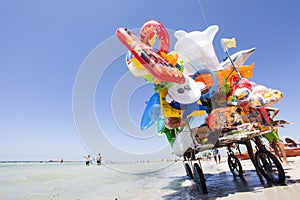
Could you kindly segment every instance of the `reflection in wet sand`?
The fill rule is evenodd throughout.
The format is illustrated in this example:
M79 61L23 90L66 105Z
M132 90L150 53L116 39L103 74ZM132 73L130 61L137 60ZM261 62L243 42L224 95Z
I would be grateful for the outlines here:
M297 170L300 164L300 157L291 157L289 160L290 164L284 167L286 175L286 181L284 185L277 185L272 183L268 183L266 180L260 181L252 163L248 160L241 161L244 171L244 175L243 179L239 178L234 178L230 171L226 162L224 160L220 165L216 165L211 162L202 162L202 165L206 180L208 194L199 194L196 185L191 181L188 185L186 178L176 177L169 183L177 185L180 181L182 184L182 188L172 194L162 197L165 199L233 199L273 199L271 200L278 199L282 200L285 199L298 199L300 192L300 170Z

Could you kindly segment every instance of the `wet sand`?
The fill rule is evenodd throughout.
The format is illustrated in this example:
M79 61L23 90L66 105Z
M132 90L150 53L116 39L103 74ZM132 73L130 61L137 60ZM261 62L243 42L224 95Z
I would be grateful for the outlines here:
M242 160L241 162L244 173L244 181L240 178L234 178L229 170L226 158L222 157L223 161L219 164L215 164L214 161L207 161L201 162L206 179L208 194L197 194L197 189L192 181L190 184L187 180L182 183L183 188L175 193L163 197L166 199L239 199L237 200L246 199L270 199L275 200L299 199L300 191L300 157L288 157L289 165L283 167L286 175L286 180L284 185L279 185L268 183L265 179L261 182L250 160ZM173 183L177 181L174 180Z
M245 170L245 176L246 182L236 187L235 188L235 194L230 194L226 197L219 199L271 199L275 200L276 199L280 200L295 199L299 199L300 191L300 157L288 157L289 163L287 166L283 166L286 176L286 180L284 185L279 185L267 183L266 179L262 184L254 170L253 164L249 160L240 162L244 163L242 165ZM244 191L240 191L240 186L242 185L245 187L242 187ZM251 174L251 176L247 181L247 177Z

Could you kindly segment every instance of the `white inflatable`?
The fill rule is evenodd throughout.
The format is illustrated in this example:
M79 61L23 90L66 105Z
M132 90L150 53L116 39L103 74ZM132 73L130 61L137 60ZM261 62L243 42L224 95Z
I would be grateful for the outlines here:
M186 80L184 84L180 84L174 83L168 88L168 93L166 97L166 101L170 104L173 100L179 103L184 104L188 104L193 103L199 100L201 96L201 91L207 86L202 82L196 82L191 78L187 76L185 76L185 80Z
M236 67L238 66L242 66L246 61L252 54L255 50L255 48L250 48L252 49L242 50L237 52L230 56L231 59ZM232 67L232 65L230 59L227 58L226 60L220 63L220 65L219 69L231 69Z
M183 30L177 30L174 34L177 39L174 49L181 57L184 61L184 66L189 69L196 68L196 70L205 68L206 69L217 70L219 67L219 62L216 55L213 47L212 42L219 28L217 25L212 25L202 32L200 31L187 32Z
M189 149L194 149L195 147L192 136L191 135L190 129L189 127L185 127L183 131L182 131L177 135L173 144L173 150L176 156L180 157L184 155L185 152Z

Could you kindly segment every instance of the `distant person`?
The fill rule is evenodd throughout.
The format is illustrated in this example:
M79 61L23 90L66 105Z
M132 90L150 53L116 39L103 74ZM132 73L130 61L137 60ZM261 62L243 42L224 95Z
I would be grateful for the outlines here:
M62 158L60 162L61 163L63 163L64 162Z
M91 158L89 154L86 158L85 156L86 160L86 166L89 166L90 164L90 162Z
M216 164L220 163L221 159L221 157L219 153L219 149L218 148L214 148L213 151L214 161L215 159Z
M99 165L100 167L102 159L101 153L99 153L96 159L97 163L97 165Z
M239 153L239 147L235 144L237 143L232 143L229 148L230 148L229 150L227 146L226 148L227 150L233 152L234 156L235 155Z

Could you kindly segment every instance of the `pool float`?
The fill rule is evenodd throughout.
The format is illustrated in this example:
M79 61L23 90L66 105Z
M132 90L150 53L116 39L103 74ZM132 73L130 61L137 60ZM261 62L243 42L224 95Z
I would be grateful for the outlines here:
M158 118L162 118L161 113L160 102L158 93L154 93L151 97L149 101L145 103L147 103L147 105L144 111L140 125L141 130L145 130L151 126L157 121L160 119Z
M151 74L149 74L149 73L144 67L133 55L129 50L126 55L126 64L129 70L134 76L139 77L144 77Z
M185 66L188 68L194 68L196 72L196 70L204 68L205 69L217 70L219 67L219 62L215 53L214 48L212 43L215 36L219 28L217 25L213 25L202 31L197 31L187 32L183 30L179 30L174 33L174 36L178 39L174 47L174 50L179 53L179 54L185 62Z
M242 50L237 52L232 55L230 55L231 60L233 61L234 65L238 67L238 66L242 66L246 61L252 54L255 50L255 48L250 48L252 49ZM220 63L220 69L232 69L233 66L232 65L231 61L227 57L224 61ZM239 71L241 70L239 69L238 69Z
M150 45L145 43L141 39L134 35L131 31L126 28L118 28L116 32L117 37L141 64L145 67L147 71L153 75L153 77L161 81L171 82L178 83L185 83L185 78L180 70L167 61L165 59L152 49Z
M170 41L169 36L167 30L162 23L159 22L155 20L150 20L145 23L144 24L141 29L140 34L141 41L142 41L152 47L154 45L156 38L159 40L159 47L157 51L158 54L161 54L162 52L166 54L168 53L170 46Z
M208 116L208 124L210 129L215 130L221 130L225 128L228 128L233 126L237 126L243 124L243 119L242 117L244 114L242 109L236 106L226 106L228 107L224 107L213 109L212 111Z

